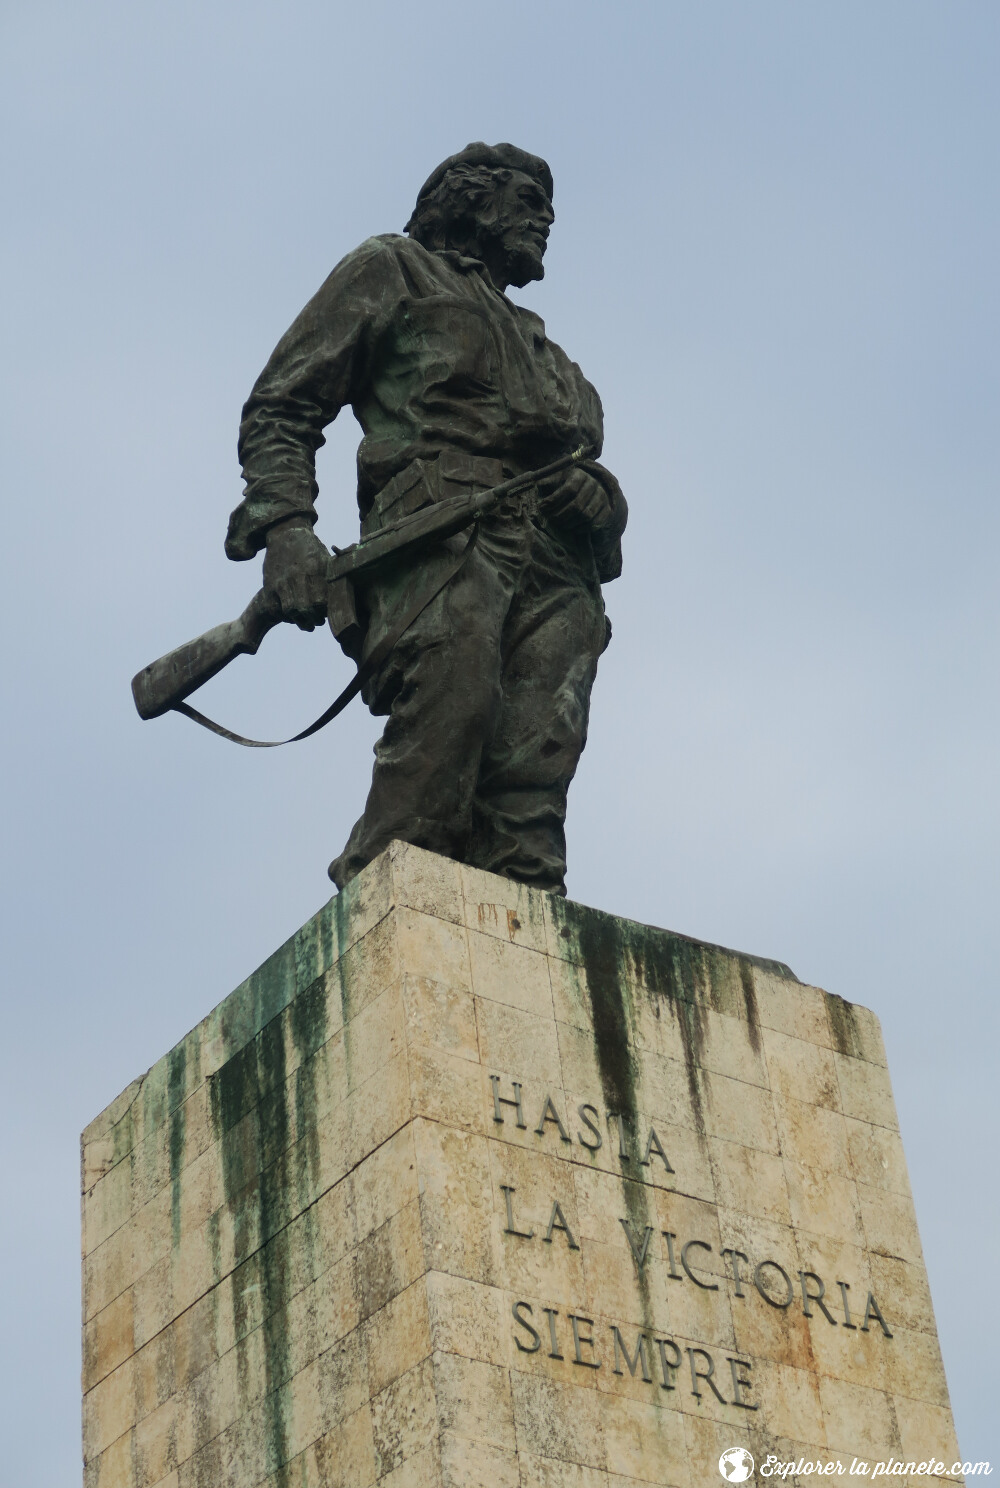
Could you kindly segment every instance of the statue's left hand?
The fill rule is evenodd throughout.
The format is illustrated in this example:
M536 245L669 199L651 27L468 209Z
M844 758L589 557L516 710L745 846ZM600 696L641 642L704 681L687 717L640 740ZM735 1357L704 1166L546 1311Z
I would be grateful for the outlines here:
M543 484L540 489L540 505L543 512L561 525L572 528L585 528L593 532L598 531L610 521L613 514L613 504L603 484L585 469L575 467Z

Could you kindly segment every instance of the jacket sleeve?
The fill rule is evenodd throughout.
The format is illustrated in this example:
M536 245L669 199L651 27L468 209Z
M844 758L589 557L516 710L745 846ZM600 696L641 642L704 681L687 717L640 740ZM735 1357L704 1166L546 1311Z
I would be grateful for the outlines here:
M276 347L243 408L238 448L245 484L243 500L231 515L225 547L230 559L249 559L265 546L268 528L287 517L298 513L316 523L315 453L324 443L323 430L354 397L365 378L371 350L404 288L390 240L369 239L337 266Z

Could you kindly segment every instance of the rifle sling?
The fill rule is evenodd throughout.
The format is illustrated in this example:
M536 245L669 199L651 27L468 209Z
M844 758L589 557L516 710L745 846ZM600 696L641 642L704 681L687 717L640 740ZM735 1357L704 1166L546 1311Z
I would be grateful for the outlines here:
M318 732L342 712L383 664L404 634L441 591L459 574L470 558L479 534L478 520L460 556L441 578L419 598L401 620L379 643L361 665L352 681L314 722L295 736L281 741L260 741L249 739L218 724L183 701L175 704L172 709L231 742L245 747L270 748L301 741Z

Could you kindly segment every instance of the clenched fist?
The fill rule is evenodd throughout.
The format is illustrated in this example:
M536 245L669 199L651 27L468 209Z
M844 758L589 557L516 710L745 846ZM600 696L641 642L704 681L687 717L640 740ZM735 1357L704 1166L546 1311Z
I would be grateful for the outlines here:
M325 622L327 611L327 588L330 557L329 552L304 519L297 523L294 518L291 523L284 523L269 530L263 569L264 590L277 598L281 608L282 619L297 624L301 629L309 631Z

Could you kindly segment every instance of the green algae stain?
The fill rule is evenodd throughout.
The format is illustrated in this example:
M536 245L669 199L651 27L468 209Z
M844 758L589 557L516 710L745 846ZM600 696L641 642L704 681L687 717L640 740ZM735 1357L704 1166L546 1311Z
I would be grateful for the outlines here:
M853 1005L837 994L825 993L826 1010L835 1048L843 1055L856 1058L863 1058L863 1044Z
M289 1010L289 1031L300 1061L304 1062L318 1052L327 1041L326 988L324 975L319 975L293 1000Z
M760 1053L762 1045L758 1006L752 965L746 957L741 956L739 960L739 972L744 1004L749 1039L752 1047L756 1053Z
M596 1049L604 1096L608 1109L634 1122L638 1112L636 1089L637 1072L631 1037L632 1009L626 980L627 974L626 957L619 926L609 917L588 912L580 915L577 925L577 939L584 965L593 1021Z
M295 970L295 995L293 1002L331 967L342 952L346 928L342 904L338 905L341 896L337 896L325 904L293 938Z
M220 1135L231 1132L258 1103L257 1061L255 1044L252 1040L236 1053L212 1076L211 1083L213 1114Z
M569 949L582 963L581 981L590 999L599 1069L608 1110L624 1115L632 1133L636 1132L638 1068L633 1035L637 1022L635 998L645 998L656 1017L671 1016L680 1037L684 1055L685 1076L696 1128L704 1139L707 1129L702 1073L711 1010L742 1017L753 1050L760 1052L762 1040L752 958L666 932L620 920L574 906L561 906L555 911ZM645 1232L652 1195L644 1181L627 1176L627 1164L623 1164L622 1185L628 1221L637 1243ZM655 1329L644 1270L636 1265L645 1327ZM786 967L768 968L794 979ZM635 1163L639 1155L633 1148L629 1158Z
M206 1225L206 1230L212 1262L212 1272L213 1282L218 1283L222 1278L221 1217L219 1211L214 1211L208 1218Z
M357 894L357 878L331 901L328 907L331 921L331 939L336 943L336 957L331 956L331 960L339 961L345 955L351 944L351 930Z
M699 1073L705 1040L708 1004L713 988L710 960L704 947L697 942L629 922L617 922L620 928L624 954L622 958L623 973L649 996L658 1017L664 1004L676 1023L684 1050L686 1079L697 1130L705 1132L705 1121Z
M311 1203L320 1178L320 1131L316 1113L319 1105L318 1075L323 1055L321 1051L327 1040L327 1010L325 977L320 976L295 999L291 1006L289 1030L298 1058L294 1079L295 1114L300 1156L297 1172L299 1206L304 1208Z
M595 911L577 911L574 916L577 945L582 957L593 1022L595 1046L604 1099L608 1112L623 1119L626 1157L620 1157L621 1164L638 1162L638 1128L637 1067L634 1052L633 1028L635 1019L629 976L629 957L621 922ZM644 1181L629 1178L623 1168L621 1181L627 1219L634 1237L642 1237L656 1217L650 1215L652 1195ZM648 1330L655 1330L649 1282L645 1267L635 1266L644 1323ZM618 1146L618 1133L612 1131L611 1140Z
M636 1017L632 1001L632 987L651 999L653 1011L659 1018L664 1002L678 1023L685 1054L688 1084L699 1129L705 1129L698 1073L705 1036L707 988L710 995L712 983L704 947L695 942L575 905L560 905L555 914L564 920L560 931L583 961L594 1026L597 1054L607 1106L634 1121L637 1114L636 1069L632 1035Z
M168 1136L171 1192L171 1230L173 1247L178 1248L181 1240L181 1225L182 1171L184 1164L186 1111L184 1100L186 1092L187 1058L186 1044L181 1043L168 1054L168 1107L170 1111Z
M290 1342L287 1332L288 1267L269 1264L273 1253L281 1248L273 1239L287 1222L288 1197L286 1192L284 1155L290 1139L291 1121L287 1098L287 1079L283 1019L274 1017L246 1048L220 1068L211 1079L212 1117L220 1141L225 1196L233 1218L235 1262L245 1260L256 1251L259 1256L265 1381L266 1454L272 1471L287 1459L288 1430L280 1384L289 1376ZM250 1299L237 1294L234 1273L233 1288L234 1317L239 1321Z
M279 1015L293 998L296 988L296 937L292 937L277 952L273 953L249 979L252 988L256 1030L260 1029Z
M683 1048L688 1091L697 1130L704 1135L706 1128L700 1076L706 1029L707 1009L704 994L706 987L711 991L712 981L704 948L680 937L664 936L660 945L649 935L652 953L646 959L644 981L656 994L665 999L676 1021Z
M286 1088L287 1078L284 1033L281 1020L275 1020L263 1029L256 1039L257 1075L259 1094L258 1114L257 1171L262 1172L278 1161L287 1148L290 1137L290 1114L288 1109Z

